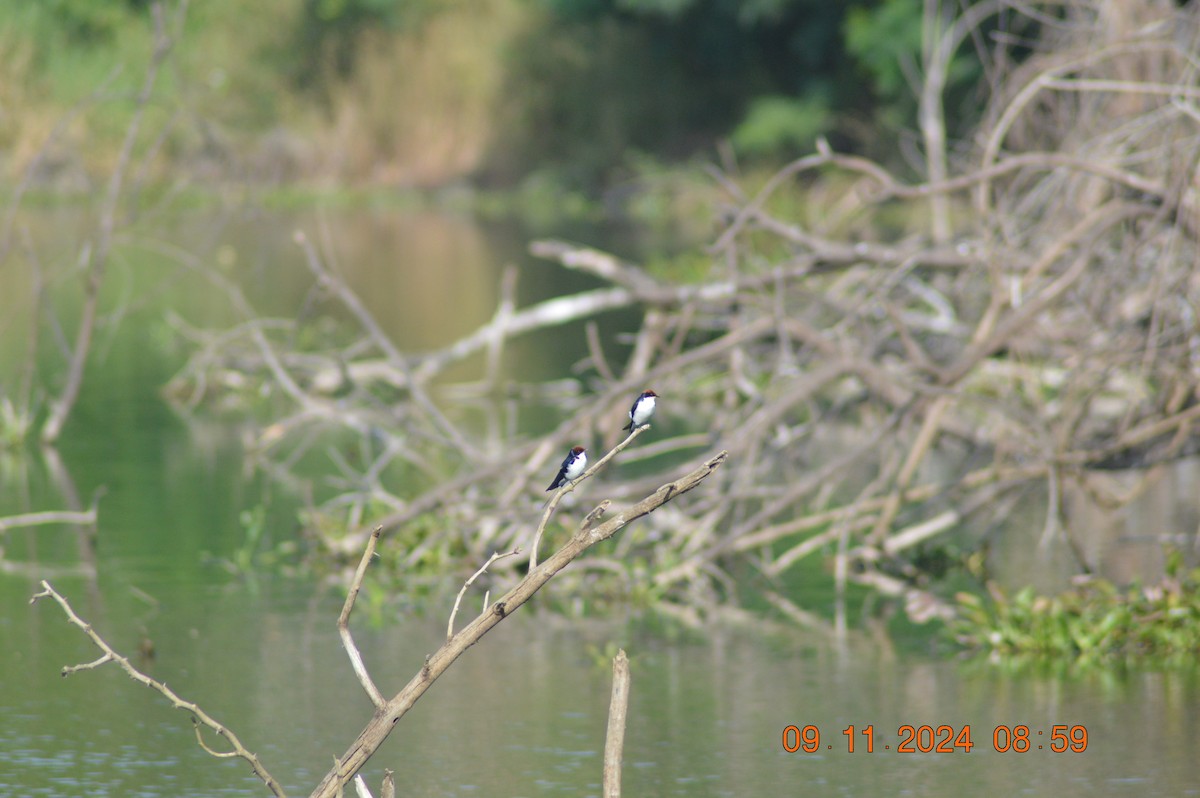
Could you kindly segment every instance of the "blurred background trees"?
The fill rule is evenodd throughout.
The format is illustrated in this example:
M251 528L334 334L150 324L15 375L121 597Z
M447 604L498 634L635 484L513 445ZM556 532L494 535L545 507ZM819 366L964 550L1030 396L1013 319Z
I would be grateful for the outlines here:
M177 71L166 78L184 98L192 118L176 126L162 151L162 162L202 177L332 181L426 187L466 181L505 188L539 171L568 186L591 189L618 181L636 162L680 162L730 144L725 156L768 166L810 150L817 135L825 135L839 151L857 152L897 165L917 157L906 132L915 128L915 86L920 82L923 11L942 15L941 5L914 0L753 0L266 0L249 8L232 0L209 0L193 7ZM8 180L22 174L57 119L93 93L98 78L112 74L111 92L132 91L133 69L150 49L147 0L56 0L44 3L0 2L0 61L8 78L0 91L0 147ZM1020 54L1023 31L1006 29L1017 18L1000 11L955 55L949 71L945 103L950 139L969 128L983 106L980 90L998 54ZM84 159L112 159L126 122L116 113L76 124L42 168L39 182L80 189L105 165Z

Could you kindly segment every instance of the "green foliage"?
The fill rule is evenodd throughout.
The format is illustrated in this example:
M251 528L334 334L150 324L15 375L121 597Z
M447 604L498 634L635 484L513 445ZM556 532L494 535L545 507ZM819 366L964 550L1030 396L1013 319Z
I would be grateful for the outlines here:
M124 20L130 3L122 2L105 2L101 0L50 0L46 5L48 10L56 19L69 38L77 45L93 45L106 43L112 39L116 31Z
M165 70L157 93L167 117L172 93L186 86L189 110L209 123L200 130L179 126L162 151L177 160L239 146L247 139L285 130L301 142L337 141L350 154L354 172L397 159L428 159L429 142L444 139L453 124L479 131L480 177L512 186L539 168L562 175L555 181L577 191L621 181L634 152L668 162L712 152L715 142L730 136L739 154L756 159L786 157L809 149L816 134L828 135L836 148L886 157L894 139L873 134L878 127L913 127L915 106L901 65L919 63L922 6L917 0L852 0L848 3L785 0L486 0L497 19L516 20L486 46L476 44L455 14L470 6L459 0L268 0L249 15L233 0L207 0L190 6L174 68ZM150 51L148 0L49 0L34 3L0 2L0 61L7 71L0 101L21 124L0 125L0 145L22 164L66 110L96 88L98 78L122 69L107 95L128 96ZM981 72L975 49L965 46L952 63L946 106L952 135L979 112L972 91ZM112 158L128 120L129 104L122 101L86 118L89 156L99 165ZM475 55L474 61L444 45L433 53L416 45L433 30ZM496 84L495 91L457 92L431 84L431 75L447 76L447 85ZM400 122L417 115L437 131L424 140Z
M732 135L732 143L739 154L752 157L759 156L786 157L789 153L806 152L812 149L817 136L831 128L832 120L828 103L821 97L794 98L778 96L764 96L753 101L745 118L735 129Z
M835 97L843 108L858 102L853 86L842 84L838 74L850 74L839 36L844 16L843 5L794 0L741 3L718 0L654 0L575 3L559 0L547 4L552 13L511 48L508 135L497 145L493 174L504 178L503 169L525 170L532 163L568 169L579 184L605 182L632 150L667 160L711 150L712 141L728 135L739 124L751 102L759 96L797 98L805 119L798 129L795 115L785 120L786 133L773 129L773 137L811 142L810 130L827 128L827 121L812 125L825 97Z
M585 655L595 670L602 673L610 672L613 666L613 662L620 650L622 645L610 640L605 642L603 646L593 643L588 643L585 648ZM633 658L629 656L629 663L632 670L633 664Z
M907 86L903 65L907 63L913 75L920 60L921 36L921 0L885 0L881 5L873 9L861 6L851 9L846 16L845 37L847 50L873 75L875 90L883 96L894 98L900 95Z
M666 282L677 284L701 284L712 277L715 265L712 257L704 252L692 249L675 255L652 255L644 262L644 267L648 273Z
M233 565L236 570L242 572L248 572L252 570L255 556L258 554L266 523L266 508L261 503L252 509L242 511L239 516L239 521L244 531L244 541L234 553Z
M222 559L218 562L230 573L253 581L261 570L272 570L288 573L295 573L300 549L295 540L287 539L271 544L269 531L273 520L268 516L267 504L260 503L252 508L240 512L238 519L243 531L243 540L228 559Z
M1083 664L1127 660L1192 661L1200 649L1200 568L1185 573L1180 555L1173 553L1169 558L1167 574L1160 584L1121 590L1106 580L1091 579L1073 590L1052 598L1038 595L1029 587L1010 597L992 585L990 602L965 592L958 595L959 617L951 628L958 641L972 651L989 652L1004 658L1064 659Z
M7 449L15 449L23 444L28 436L33 424L33 415L31 409L16 405L10 397L4 396L0 398L0 451Z

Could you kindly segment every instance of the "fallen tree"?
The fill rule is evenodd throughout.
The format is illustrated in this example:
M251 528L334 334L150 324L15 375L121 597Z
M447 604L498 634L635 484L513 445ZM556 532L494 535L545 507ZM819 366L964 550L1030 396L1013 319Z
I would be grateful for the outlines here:
M1153 479L1155 466L1199 452L1200 336L1197 331L1197 148L1200 90L1190 56L1200 35L1197 11L1142 4L1066 4L1057 25L1044 25L1036 52L1014 68L1004 40L992 41L995 70L983 123L972 141L951 149L940 129L940 93L947 60L989 14L1020 14L1023 7L984 3L959 18L931 19L920 93L924 179L908 180L883 165L821 145L749 193L734 174L713 173L727 197L706 280L680 285L607 253L561 241L534 241L533 254L608 282L604 287L517 308L514 271L505 276L495 317L477 331L435 352L407 353L388 340L352 289L299 234L300 254L328 299L351 311L363 335L347 347L300 353L285 346L296 323L262 321L248 308L241 328L217 333L191 331L199 351L171 392L199 402L209 388L248 377L288 397L295 410L262 429L255 455L280 473L334 428L371 456L362 468L336 461L349 488L313 509L322 550L349 559L377 524L393 535L420 519L438 519L423 538L406 540L408 565L446 542L438 529L475 528L466 555L527 545L522 519L552 458L576 441L609 438L631 397L650 385L662 396L662 413L686 419L683 432L630 453L644 459L710 445L728 450L739 466L723 471L720 489L618 548L615 559L590 577L633 584L635 562L648 564L658 603L686 617L740 603L738 576L747 567L775 581L816 553L827 553L838 586L854 580L903 599L913 618L946 617L950 611L907 557L934 538L969 524L994 525L1031 489L1046 495L1045 536L1065 535L1084 572L1092 568L1063 508L1068 489L1119 503L1092 475L1127 468ZM595 326L588 327L589 356L576 375L541 386L502 383L496 366L509 340L620 307L640 307L644 315L627 362L615 364ZM563 412L559 427L535 441L502 432L463 458L463 434L448 409L458 400L551 394ZM486 362L481 382L449 385L440 379L448 366L480 353ZM388 481L387 469L400 462L432 478L420 491ZM806 196L807 216L781 215L782 194ZM636 495L648 481L633 478L608 486L616 497ZM382 389L400 395L399 411L377 399Z

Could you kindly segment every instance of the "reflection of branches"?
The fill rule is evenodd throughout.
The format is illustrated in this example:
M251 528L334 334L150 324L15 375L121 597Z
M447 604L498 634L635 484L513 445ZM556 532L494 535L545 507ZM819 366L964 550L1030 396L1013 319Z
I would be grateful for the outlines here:
M151 5L154 21L154 44L151 59L135 102L133 116L128 126L102 202L95 245L88 248L84 304L69 362L65 384L58 398L51 404L50 413L42 430L42 441L53 442L57 440L78 396L94 330L100 294L116 224L116 216L122 189L138 139L144 112L150 100L160 70L174 43L176 32L167 32L162 4ZM181 0L176 21L177 26L181 24L186 10L186 0Z
M109 646L90 625L77 615L65 598L54 590L48 582L41 581L42 590L32 597L31 604L46 596L54 599L72 624L78 627L103 653L101 657L89 663L64 667L62 673L66 676L84 670L93 669L109 662L115 662L135 681L157 691L169 700L175 708L182 709L192 715L198 743L210 755L220 758L236 757L245 760L276 797L285 795L281 785L263 766L256 755L247 749L232 731L215 720L196 704L184 700L164 684L140 672L128 660ZM201 733L201 726L207 727L228 742L232 750L225 752L216 751L205 742Z
M30 513L4 517L0 517L0 534L10 529L42 525L61 524L94 525L96 521L96 509L94 504L91 509L85 512L71 511L50 511Z

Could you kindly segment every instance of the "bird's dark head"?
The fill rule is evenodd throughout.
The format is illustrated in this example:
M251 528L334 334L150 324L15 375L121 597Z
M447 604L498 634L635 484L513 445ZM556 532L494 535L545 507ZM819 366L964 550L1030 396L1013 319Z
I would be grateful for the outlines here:
M642 393L642 397L657 397L658 395L652 390L647 390Z
M571 453L577 456L585 452L585 448L581 446L576 446L571 449Z

